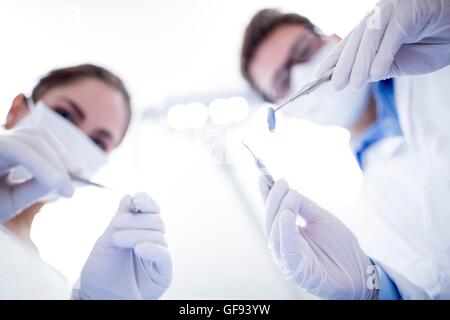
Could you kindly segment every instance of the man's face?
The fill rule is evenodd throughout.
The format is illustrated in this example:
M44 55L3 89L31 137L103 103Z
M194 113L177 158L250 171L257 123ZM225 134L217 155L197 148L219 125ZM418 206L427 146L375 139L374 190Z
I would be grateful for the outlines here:
M126 130L128 116L124 99L120 92L116 89L99 80L92 78L85 78L66 85L56 87L51 89L39 99L46 105L75 125L103 150L108 153L119 144ZM16 98L9 114L6 126L12 127L30 111L24 101Z
M251 61L249 67L249 74L256 87L268 98L274 102L277 102L284 98L290 89L290 72L293 65L306 62L310 59L319 48L324 44L325 40L306 28L302 25L287 24L279 26L270 33L257 48Z

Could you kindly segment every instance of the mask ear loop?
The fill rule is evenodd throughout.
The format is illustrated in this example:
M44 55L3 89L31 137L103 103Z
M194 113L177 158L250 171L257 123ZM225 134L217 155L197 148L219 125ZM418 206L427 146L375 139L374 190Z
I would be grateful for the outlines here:
M8 180L11 185L17 184L24 183L32 179L33 179L33 175L24 167L20 165L16 166L16 167L12 168L10 172L7 177ZM23 101L25 105L29 110L30 112L36 108L36 107L31 97L26 97L28 96L23 95Z
M31 111L36 108L36 106L32 98L33 97L25 97L24 95L24 101L29 110Z

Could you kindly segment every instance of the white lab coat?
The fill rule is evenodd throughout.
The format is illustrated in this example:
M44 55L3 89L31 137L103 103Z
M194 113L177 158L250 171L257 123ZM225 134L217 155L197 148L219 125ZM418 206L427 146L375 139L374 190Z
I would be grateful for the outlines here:
M393 279L403 297L409 299L450 299L450 293L450 66L431 74L397 78L395 84L395 95L400 122L404 135L403 139L391 138L374 146L368 154L368 164L364 179L361 195L356 205L352 208L350 218L346 221L359 240L363 249L369 256L378 261Z
M62 274L42 260L34 249L28 246L8 231L4 226L0 225L0 299L70 299L72 289L71 285Z

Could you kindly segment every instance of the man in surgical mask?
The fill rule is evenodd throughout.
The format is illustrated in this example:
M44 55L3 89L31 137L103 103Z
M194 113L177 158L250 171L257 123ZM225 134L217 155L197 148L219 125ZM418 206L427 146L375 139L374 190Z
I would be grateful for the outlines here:
M241 60L241 69L242 73L251 86L267 101L271 103L279 103L290 97L304 85L314 79L316 68L339 43L340 39L337 35L323 35L317 27L310 22L307 18L294 13L285 14L273 9L264 9L255 15L246 29L242 45ZM369 150L377 144L387 138L401 141L401 133L394 104L392 100L393 80L387 80L365 86L357 90L349 88L339 91L334 90L328 82L312 93L297 100L285 107L285 112L289 115L314 122L321 125L334 125L346 128L350 131L352 138L351 143L356 159L363 170L367 168L371 159Z
M448 299L450 292L448 217L449 181L449 117L447 93L449 89L450 0L381 0L341 42L337 36L323 36L308 19L296 14L283 14L276 10L261 10L252 20L246 31L242 52L241 68L244 76L266 100L275 103L287 98L306 82L323 75L335 66L331 81L308 96L302 97L285 109L289 113L323 125L337 125L347 128L351 134L351 146L364 175L360 197L349 211L350 217L345 225L331 214L281 180L271 185L261 175L260 188L266 210L266 232L271 252L285 275L310 293L327 299Z
M279 181L271 189L261 177L260 187L267 209L267 232L271 249L284 272L310 292L324 298L343 299L399 298L397 289L387 274L359 248L358 242L350 230L335 218L309 200L290 188L284 179ZM258 12L252 19L245 32L241 55L241 72L252 87L269 103L279 103L290 97L304 85L314 79L317 67L340 42L340 38L335 35L325 35L307 18L294 13L285 14L273 9L266 9ZM351 134L351 144L355 157L363 172L374 164L382 162L384 158L379 156L384 153L387 159L392 150L401 145L403 140L393 99L393 79L365 85L357 90L349 88L337 92L328 82L313 92L286 106L285 111L288 115L311 121L324 126L333 125L348 129ZM303 218L309 226L309 230L324 229L320 232L311 231L311 238L304 241L295 245L298 241L298 233L293 212L302 212L302 207L312 215ZM339 239L350 246L339 248L338 243L328 258L324 250L322 256L310 248L308 242L316 242L319 247L332 245L333 239ZM332 272L327 275L334 284L321 280L320 263L330 266ZM298 246L305 256L303 261L296 261ZM279 213L282 207L292 208L292 211ZM384 290L380 294L379 287L380 275ZM367 284L373 280L377 283L370 288ZM309 265L312 260L316 260L315 264ZM286 261L288 256L292 256L290 261ZM325 221L316 225L316 221Z
M100 236L82 270L77 284L72 288L60 274L41 260L30 237L30 231L34 217L45 204L60 197L71 197L77 188L76 178L89 179L106 161L108 154L120 145L129 125L131 116L131 104L129 95L122 81L108 70L94 65L81 65L51 71L38 82L30 97L20 94L15 97L9 110L5 126L0 132L0 216L2 225L0 231L0 298L41 299L158 299L170 285L172 274L172 265L164 234L164 227L157 203L144 193L124 197L105 232Z

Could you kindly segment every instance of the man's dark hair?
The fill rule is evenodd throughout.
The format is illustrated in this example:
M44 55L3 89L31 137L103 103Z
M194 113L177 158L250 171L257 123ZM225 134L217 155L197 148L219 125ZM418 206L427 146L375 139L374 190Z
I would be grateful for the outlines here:
M242 75L250 84L253 88L259 92L249 74L249 66L256 50L261 43L265 40L268 35L278 27L282 25L287 25L291 24L296 25L302 25L316 34L319 34L314 24L307 18L295 13L283 13L276 9L263 9L255 14L246 28L243 39L240 58L241 64L240 66Z

